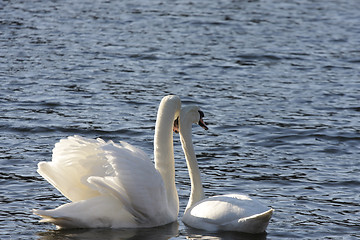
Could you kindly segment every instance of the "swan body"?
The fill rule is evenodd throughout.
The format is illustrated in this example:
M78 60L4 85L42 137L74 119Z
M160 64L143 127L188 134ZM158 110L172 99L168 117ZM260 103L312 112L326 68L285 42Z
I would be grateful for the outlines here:
M183 107L180 114L180 122L179 126L181 142L187 163L191 182L191 193L188 204L184 213L182 220L187 226L210 231L233 231L249 233L261 233L265 231L273 212L273 209L265 206L256 200L246 195L240 194L230 194L217 196L206 198L203 189L198 164L192 142L191 131L191 127L192 123L202 122L201 115L203 115L197 106Z
M154 151L155 165L143 151L125 142L115 143L111 141L106 142L101 139L89 139L78 136L72 136L61 140L54 146L52 162L39 162L38 167L38 173L42 176L72 202L63 205L51 210L33 210L33 212L43 218L40 222L49 222L55 224L59 228L137 228L161 226L176 221L179 209L179 202L175 184L175 174L172 130L174 121L179 115L181 104L179 97L170 95L163 98L160 104L156 124L154 142Z
M265 231L272 214L273 210L263 206L262 204L246 195L238 194L230 194L217 196L204 199L198 202L185 212L182 221L189 226L210 231L234 231L250 233L260 233Z

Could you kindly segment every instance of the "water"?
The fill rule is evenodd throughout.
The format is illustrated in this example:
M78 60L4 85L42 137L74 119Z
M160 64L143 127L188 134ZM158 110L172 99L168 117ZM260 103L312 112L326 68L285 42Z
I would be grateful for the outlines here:
M170 237L181 239L355 239L360 237L360 162L360 47L360 6L357 0L337 1L278 1L274 0L254 1L219 0L213 1L143 1L83 1L4 1L0 3L0 130L0 219L1 239L166 239ZM31 213L32 208L56 207L68 201L63 196L36 173L37 162L50 160L52 147L59 139L76 134L92 138L123 140L142 148L151 156L156 110L162 97L170 93L180 95L184 104L198 104L204 112L210 130L206 132L194 126L194 140L207 196L235 192L243 192L255 197L276 210L265 234L254 236L232 233L212 233L187 228L180 220L188 198L190 186L185 162L180 146L179 137L175 135L176 177L181 209L178 223L150 230L88 230L56 231L52 225L38 223L39 218Z

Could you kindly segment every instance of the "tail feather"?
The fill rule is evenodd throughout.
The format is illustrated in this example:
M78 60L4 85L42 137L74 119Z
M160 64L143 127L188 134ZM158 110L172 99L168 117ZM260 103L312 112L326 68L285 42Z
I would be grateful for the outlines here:
M240 219L236 222L241 229L240 230L241 232L254 233L260 233L265 232L266 229L272 216L274 209L270 208L268 211L258 214L245 218Z
M130 228L137 225L136 219L121 203L118 199L111 196L99 196L93 198L77 202L68 203L60 206L54 209L46 210L33 210L33 213L42 217L43 219L39 222L48 222L57 225L58 229L67 228L97 228L101 227Z
M38 222L47 223L51 223L56 225L57 227L57 229L66 228L80 228L84 227L78 219L76 219L68 217L52 215L51 216L48 210L46 210L32 209L33 213L43 218Z

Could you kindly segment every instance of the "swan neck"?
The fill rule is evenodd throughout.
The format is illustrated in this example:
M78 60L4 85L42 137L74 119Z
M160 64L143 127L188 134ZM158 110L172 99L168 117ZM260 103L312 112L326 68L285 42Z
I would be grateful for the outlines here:
M192 123L185 120L181 121L180 128L180 137L182 146L185 156L189 173L191 184L191 192L189 200L185 212L189 209L196 203L201 200L205 198L204 190L203 190L200 172L193 145L191 133L192 129Z
M172 209L179 209L179 202L175 182L175 165L174 161L173 138L173 124L174 120L179 114L181 103L179 98L175 96L170 96L163 98L159 106L155 128L154 143L154 155L155 167L158 171L162 177L165 187L169 206L168 207Z

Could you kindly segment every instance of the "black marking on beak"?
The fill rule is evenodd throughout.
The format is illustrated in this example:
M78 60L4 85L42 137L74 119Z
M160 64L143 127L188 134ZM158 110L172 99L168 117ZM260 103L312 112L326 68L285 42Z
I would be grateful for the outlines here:
M200 110L198 111L200 115L200 119L198 123L203 129L208 130L208 128L204 122L202 118L204 117L204 113Z

